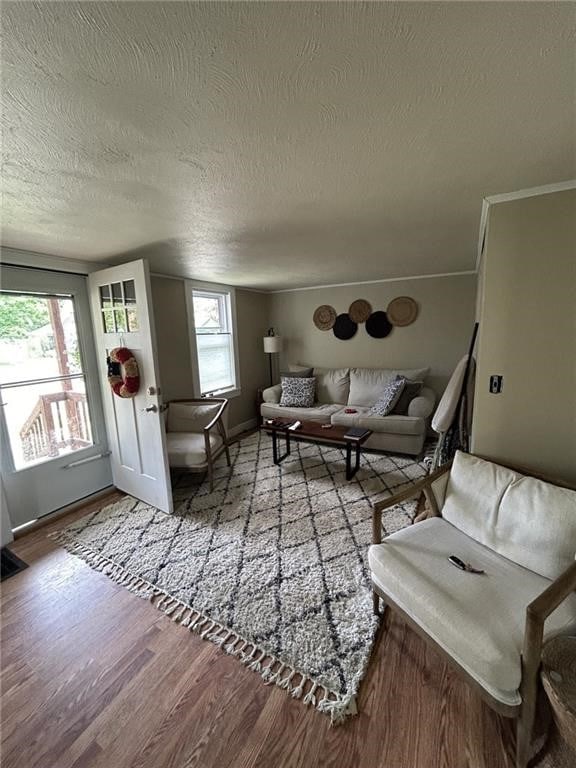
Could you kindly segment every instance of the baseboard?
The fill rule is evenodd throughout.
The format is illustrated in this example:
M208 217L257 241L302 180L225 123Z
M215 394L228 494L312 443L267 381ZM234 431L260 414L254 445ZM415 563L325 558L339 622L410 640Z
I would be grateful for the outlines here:
M253 418L228 429L228 437L234 437L244 432L253 430L257 428L258 422L256 418Z

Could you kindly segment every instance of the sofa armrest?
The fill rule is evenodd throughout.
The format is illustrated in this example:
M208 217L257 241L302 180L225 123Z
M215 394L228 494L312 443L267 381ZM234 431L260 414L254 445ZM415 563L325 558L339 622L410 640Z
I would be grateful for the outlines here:
M262 394L263 402L268 403L278 404L280 402L282 389L280 384L262 390Z
M396 494L377 503L373 507L373 531L372 544L381 544L381 528L382 512L388 508L411 498L417 496L424 492L428 501L431 484L439 477L450 470L452 463L448 463L421 480Z
M423 387L419 395L411 400L408 407L408 415L419 417L426 419L431 415L434 409L436 398L435 392L431 389L427 387Z

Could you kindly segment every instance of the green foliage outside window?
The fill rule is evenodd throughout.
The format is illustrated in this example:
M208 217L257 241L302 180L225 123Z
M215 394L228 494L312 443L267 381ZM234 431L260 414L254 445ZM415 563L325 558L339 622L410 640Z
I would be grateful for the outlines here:
M0 339L11 341L26 338L29 333L41 327L50 323L50 319L45 299L16 295L0 294Z

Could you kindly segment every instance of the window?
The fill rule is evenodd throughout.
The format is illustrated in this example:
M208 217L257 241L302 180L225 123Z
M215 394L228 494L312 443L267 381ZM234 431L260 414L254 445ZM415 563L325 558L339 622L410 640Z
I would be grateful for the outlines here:
M0 385L5 423L15 471L92 446L92 425L79 344L73 296L1 291L0 299Z
M193 334L192 343L192 353L195 387L198 395L224 394L234 395L239 388L237 356L237 345L235 341L235 306L233 289L207 284L188 283L188 306Z

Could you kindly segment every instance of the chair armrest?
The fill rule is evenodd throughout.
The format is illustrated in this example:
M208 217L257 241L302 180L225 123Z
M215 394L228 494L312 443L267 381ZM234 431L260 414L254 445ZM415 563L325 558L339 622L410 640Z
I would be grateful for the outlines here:
M264 403L270 403L277 404L280 402L282 389L280 384L267 388L262 391L262 396Z
M415 496L419 496L422 492L426 492L437 478L449 471L451 467L451 463L444 465L434 472L406 489L388 498L376 503L373 508L373 531L372 544L381 544L381 526L382 512L386 509L399 503Z
M221 405L218 411L215 415L213 419L204 427L204 432L207 432L215 426L221 418L228 405L228 399L220 400L214 400L209 401L214 403L221 402Z
M527 606L524 638L522 654L522 676L520 689L523 705L534 711L538 670L540 666L544 631L544 624L549 615L559 606L568 595L576 589L576 562L571 565L537 597Z
M576 590L576 562L574 562L536 598L529 604L526 611L527 615L537 621L544 622L548 617L563 601L572 591Z

